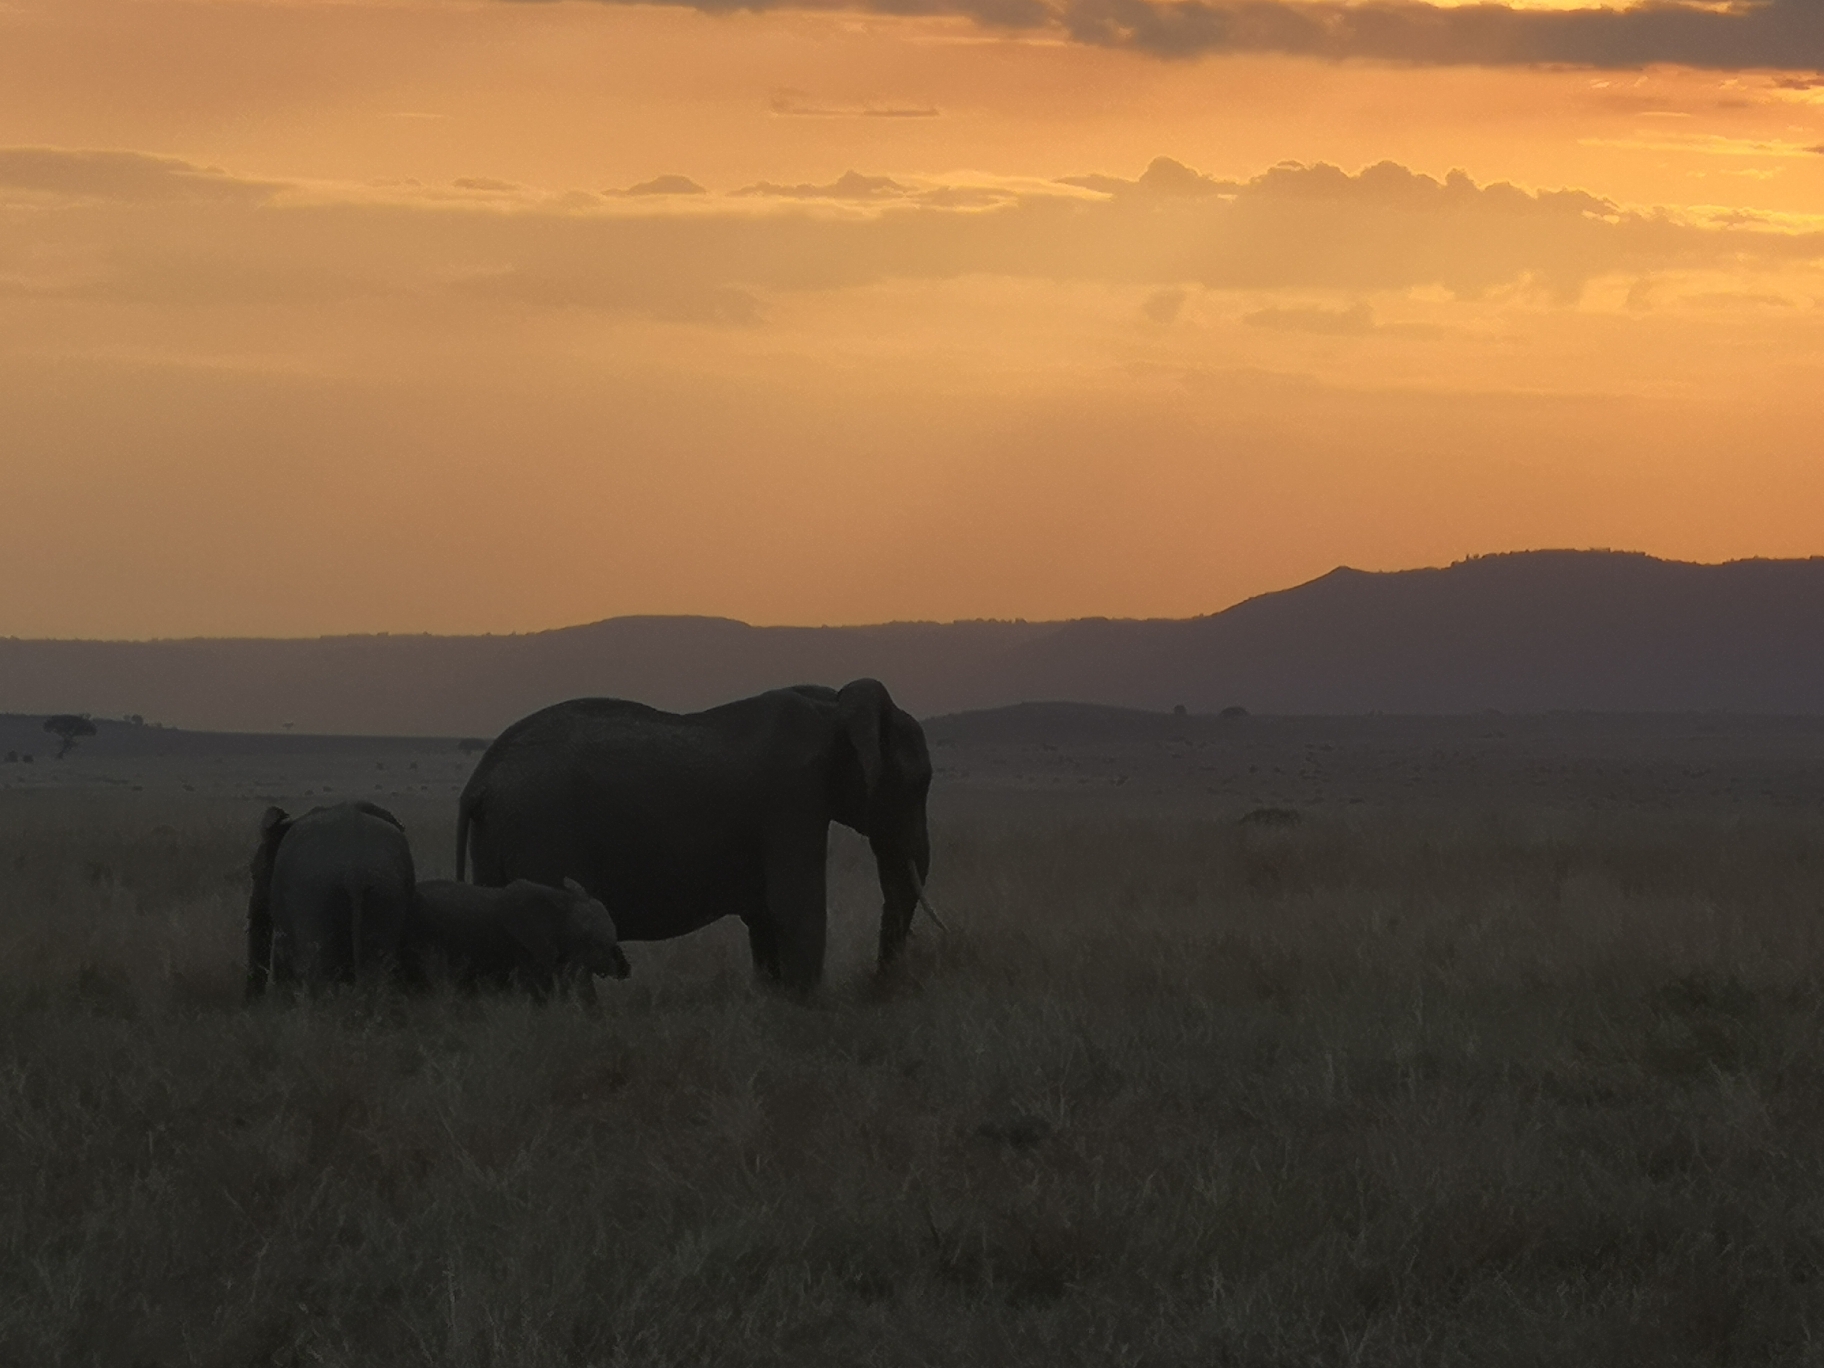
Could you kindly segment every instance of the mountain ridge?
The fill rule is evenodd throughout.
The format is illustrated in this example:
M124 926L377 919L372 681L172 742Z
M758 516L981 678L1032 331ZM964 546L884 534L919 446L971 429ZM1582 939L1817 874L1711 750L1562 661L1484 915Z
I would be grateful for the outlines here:
M730 618L640 614L526 634L475 636L374 634L308 638L190 638L132 642L0 639L0 712L138 713L174 725L225 730L444 735L490 734L528 711L565 697L612 694L686 711L782 684L879 676L911 711L930 716L1042 700L1213 712L1231 704L1274 713L1549 711L1824 713L1824 557L1694 564L1634 552L1547 550L1475 556L1443 567L1371 572L1345 567L1204 616L1180 619L906 621L841 627L754 626Z

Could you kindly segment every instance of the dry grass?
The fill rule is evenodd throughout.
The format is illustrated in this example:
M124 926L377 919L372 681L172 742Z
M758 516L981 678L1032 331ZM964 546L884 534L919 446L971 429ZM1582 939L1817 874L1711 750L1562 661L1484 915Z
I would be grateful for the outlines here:
M865 851L838 846L839 941L829 991L809 1010L752 988L738 927L634 952L635 978L608 988L599 1014L511 1001L340 1001L294 1010L239 1008L238 934L251 813L242 804L11 794L0 814L0 1356L5 1364L926 1364L1729 1363L1813 1361L1824 1316L1824 828L1812 817L1526 815L1450 820L1356 810L1282 831L1203 820L981 816L939 824L934 886L953 934L919 933L904 981L883 991L869 980ZM443 812L409 813L422 849L441 838Z

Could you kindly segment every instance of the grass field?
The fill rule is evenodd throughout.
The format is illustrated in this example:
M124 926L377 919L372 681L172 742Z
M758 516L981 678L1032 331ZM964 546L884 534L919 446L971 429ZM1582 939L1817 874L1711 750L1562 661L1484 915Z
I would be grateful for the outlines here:
M240 1007L240 920L257 802L245 797L74 784L0 791L0 1364L362 1364L1627 1364L1824 1362L1824 813L1808 803L1554 803L1534 786L1443 807L1332 800L1289 828L1238 825L1238 803L1074 801L957 781L934 797L934 895L952 931L919 930L905 974L883 986L868 971L874 909L859 841L836 842L831 981L808 1009L753 986L738 924L631 952L634 978L605 986L599 1012L498 1000L341 1000L306 1008ZM390 793L433 874L447 861L449 798Z

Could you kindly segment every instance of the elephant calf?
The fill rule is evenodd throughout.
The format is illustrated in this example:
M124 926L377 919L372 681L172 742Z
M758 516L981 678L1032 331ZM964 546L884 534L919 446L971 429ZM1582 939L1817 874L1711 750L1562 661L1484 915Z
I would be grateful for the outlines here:
M586 988L583 971L625 978L631 970L619 946L615 923L606 908L571 878L559 889L524 879L497 888L443 880L420 881L403 940L404 954L414 977L422 980L440 971L464 988L520 986L543 998L561 978Z
M413 860L402 825L392 813L366 801L319 807L296 818L273 806L262 819L260 843L251 866L253 881L247 922L248 952L246 995L250 1001L264 995L269 981L313 990L369 972L392 974L415 885Z

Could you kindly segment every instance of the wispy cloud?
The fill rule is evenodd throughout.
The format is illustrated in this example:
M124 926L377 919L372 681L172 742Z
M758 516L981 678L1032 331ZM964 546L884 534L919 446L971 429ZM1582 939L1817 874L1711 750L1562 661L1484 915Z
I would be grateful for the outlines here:
M1346 309L1275 307L1244 314L1242 323L1252 326L1325 335L1363 335L1376 330L1373 309L1363 302Z
M1582 145L1685 154L1789 160L1806 158L1824 153L1824 147L1806 145L1783 140L1730 137L1715 134L1673 135L1626 138L1587 138L1580 140Z
M762 181L736 190L734 195L794 199L817 199L847 201L877 201L904 198L913 193L912 188L885 176L869 176L850 170L833 182L826 184L805 184L785 185Z
M1137 179L1129 180L1098 173L1061 178L1060 183L1118 197L1167 198L1198 197L1237 193L1241 188L1237 183L1220 181L1197 172L1168 157L1157 157Z
M774 92L768 101L772 114L785 117L839 118L936 118L942 112L934 106L909 104L875 103L847 104L817 100L803 91L791 89L781 89Z
M233 176L218 168L198 165L173 157L118 150L75 150L37 146L0 148L0 191L37 193L77 199L145 202L187 200L255 202L267 198L282 187L278 183Z

